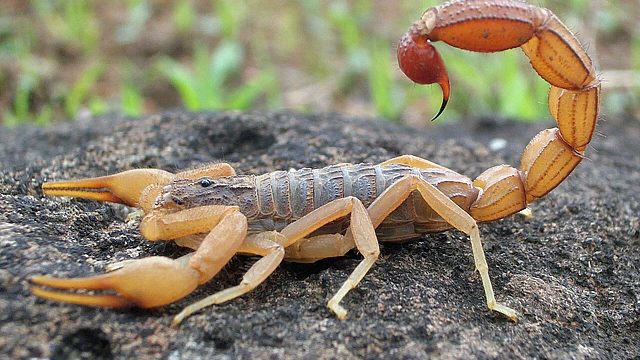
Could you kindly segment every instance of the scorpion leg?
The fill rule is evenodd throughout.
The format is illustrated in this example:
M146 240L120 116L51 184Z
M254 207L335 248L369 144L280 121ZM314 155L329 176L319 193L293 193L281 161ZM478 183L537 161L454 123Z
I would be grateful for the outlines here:
M44 298L83 305L103 307L125 307L136 306L144 308L157 307L177 301L190 293L199 285L210 280L237 252L246 236L247 226L246 217L240 213L236 207L227 207L225 211L221 211L220 207L207 207L199 213L185 213L182 218L183 222L175 221L176 227L183 227L192 221L196 224L194 231L202 230L198 223L199 219L208 219L213 225L209 226L210 231L203 240L197 251L175 260L164 257L157 256L123 262L120 268L106 274L83 278L61 279L44 276L36 276L31 279L34 284L60 289L91 290L114 290L116 294L96 295L69 293L47 290L35 286L32 290L34 294ZM175 216L179 212L166 217ZM159 218L159 223L164 219ZM171 237L173 233L166 236Z
M319 228L327 224L350 214L350 227L356 247L364 258L343 284L336 294L329 300L328 307L336 314L339 319L345 319L347 311L339 303L349 290L355 287L361 280L378 258L379 254L379 248L376 234L365 208L361 201L354 197L345 197L331 202L322 206L285 227L281 232L288 240L282 245L286 248L307 236Z
M475 264L476 268L480 273L484 289L487 305L492 310L502 313L513 321L517 320L516 312L512 309L496 302L488 271L488 267L482 246L479 231L476 222L473 218L433 185L416 175L408 175L394 183L369 206L368 213L375 228L414 191L418 191L427 204L447 222L470 237Z
M394 164L399 164L421 169L436 168L447 169L443 166L438 164L422 158L412 155L401 155L385 161L379 165L384 166Z
M257 234L247 237L238 252L262 256L244 275L239 285L220 291L186 307L178 314L174 318L172 322L172 327L178 326L185 318L202 309L209 306L223 303L243 295L252 290L264 281L279 265L284 257L284 249L281 244L285 241L284 236L274 231Z
M238 207L233 206L215 205L208 205L183 210L171 213L166 213L161 209L153 210L146 215L141 222L140 227L140 231L144 238L151 241L160 240L176 240L194 234L200 234L207 233L219 223L226 213L230 211L238 211Z
M310 263L327 258L344 256L347 252L355 247L355 243L351 237L347 237L341 234L324 234L303 239L293 244L285 249L285 258L289 261L305 263Z

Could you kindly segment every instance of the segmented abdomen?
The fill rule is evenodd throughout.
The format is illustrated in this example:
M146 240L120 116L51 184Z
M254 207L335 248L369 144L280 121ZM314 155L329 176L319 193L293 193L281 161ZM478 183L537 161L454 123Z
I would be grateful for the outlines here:
M371 164L338 164L319 169L305 169L286 171L278 171L256 177L256 207L249 218L249 232L256 232L268 230L280 230L290 223L331 201L350 196L358 198L367 207L385 191L394 182L409 174L418 175L438 188L460 206L467 211L477 196L477 190L473 188L469 179L450 170L436 168L426 169L417 169L402 165L392 165L382 166ZM430 209L418 194L411 194L406 201L387 218L376 230L380 241L400 241L414 238L424 233L446 230L451 227ZM322 227L317 233L333 233L345 231L348 224L348 219L343 219Z

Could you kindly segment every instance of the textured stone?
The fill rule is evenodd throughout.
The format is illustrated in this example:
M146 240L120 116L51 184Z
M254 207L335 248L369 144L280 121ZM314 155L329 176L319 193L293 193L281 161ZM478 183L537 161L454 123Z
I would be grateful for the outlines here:
M598 129L608 137L596 137L583 162L563 184L532 206L534 215L531 220L518 215L480 226L497 298L520 313L520 321L514 324L486 309L479 276L474 271L469 242L460 232L450 231L401 245L383 245L380 259L361 284L348 295L343 303L349 312L347 321L338 321L324 305L361 258L357 253L312 264L285 263L255 291L221 306L211 307L187 319L177 331L168 327L171 319L182 307L213 292L236 284L253 259L237 257L213 280L182 301L156 310L120 310L96 309L41 300L29 295L28 277L38 274L73 276L102 272L109 262L153 255L176 257L186 252L172 243L143 241L137 229L138 221L127 221L128 207L64 198L43 198L39 187L43 181L103 175L137 167L157 167L171 171L222 160L232 163L241 174L344 162L378 162L405 152L424 157L472 177L499 163L516 164L527 141L544 126L486 120L422 129L335 115L232 113L196 114L173 112L132 120L107 117L84 123L58 124L48 128L0 129L0 357L151 358L381 358L631 358L640 355L640 127L635 123L605 122ZM493 152L487 145L495 138L508 139L505 146Z

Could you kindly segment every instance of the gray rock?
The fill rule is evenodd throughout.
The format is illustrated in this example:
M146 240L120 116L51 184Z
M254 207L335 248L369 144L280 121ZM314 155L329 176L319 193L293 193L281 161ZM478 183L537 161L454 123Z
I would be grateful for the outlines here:
M155 167L173 171L222 160L232 163L241 174L344 162L378 162L405 152L424 157L473 177L486 168L501 163L516 164L527 141L544 126L484 121L421 129L335 115L211 113L201 114L174 112L133 120L107 117L84 123L61 124L46 128L1 129L0 138L0 357L103 358L364 358L631 358L640 356L640 127L635 123L609 122L599 125L606 137L596 136L585 160L563 184L533 206L532 220L518 215L480 226L497 297L521 314L516 324L486 310L480 279L474 269L468 238L454 230L402 245L383 245L380 260L359 286L343 302L349 313L347 321L338 321L324 305L361 258L357 253L312 264L284 263L266 282L249 294L221 306L211 307L187 319L177 331L168 327L171 319L183 306L237 283L253 258L235 258L216 278L180 302L156 310L122 310L96 309L41 300L30 295L28 280L34 274L77 276L102 272L109 262L153 255L180 256L186 251L170 243L146 241L140 237L136 221L126 221L130 209L119 205L41 196L42 181L97 176L140 167ZM496 138L508 139L502 148L491 150L487 144Z

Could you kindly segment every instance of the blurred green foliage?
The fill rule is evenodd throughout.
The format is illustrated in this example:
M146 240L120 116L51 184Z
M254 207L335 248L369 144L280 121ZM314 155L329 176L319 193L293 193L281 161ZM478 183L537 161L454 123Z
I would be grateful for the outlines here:
M250 0L242 2L227 0L130 0L113 2L77 0L5 0L0 18L0 122L9 125L31 122L43 125L55 120L112 112L134 116L173 107L184 107L190 110L253 109L291 108L310 111L335 111L363 115L375 115L392 120L423 122L437 112L441 99L438 86L415 86L401 74L396 65L395 47L400 36L426 8L440 3L436 1L375 2L362 0ZM445 118L499 115L515 119L535 120L548 118L546 103L547 84L536 75L521 52L516 50L497 54L477 54L437 44L449 70L453 92ZM627 15L640 10L637 1L546 0L535 3L551 8L587 44L597 44L599 69L627 70L633 76L640 68L640 29ZM605 92L608 101L604 108L610 115L622 112L638 113L640 86L631 79L630 86ZM618 54L621 48L629 54Z

